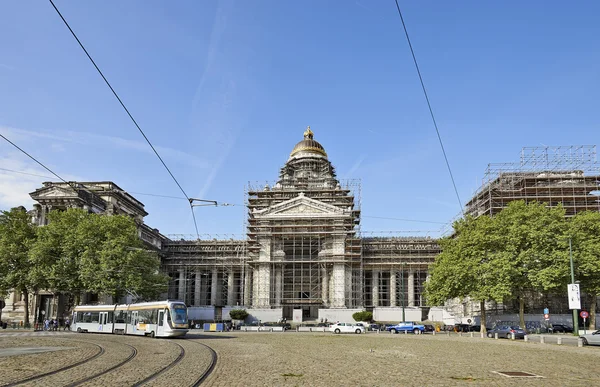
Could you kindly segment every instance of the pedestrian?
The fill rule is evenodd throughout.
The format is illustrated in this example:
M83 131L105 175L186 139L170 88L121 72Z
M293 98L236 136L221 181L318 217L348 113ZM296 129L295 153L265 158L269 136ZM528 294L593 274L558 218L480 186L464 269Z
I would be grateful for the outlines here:
M58 331L58 327L59 323L57 318L53 320L53 323L54 331Z
M46 318L44 321L44 330L47 331L49 330L49 320Z
M65 320L65 324L63 330L69 330L70 332L70 320L68 316Z

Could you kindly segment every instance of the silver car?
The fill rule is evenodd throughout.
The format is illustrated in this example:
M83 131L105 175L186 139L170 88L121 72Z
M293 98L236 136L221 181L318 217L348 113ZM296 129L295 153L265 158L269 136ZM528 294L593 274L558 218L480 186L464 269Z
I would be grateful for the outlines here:
M600 329L589 334L580 335L581 339L582 339L583 345L600 345Z

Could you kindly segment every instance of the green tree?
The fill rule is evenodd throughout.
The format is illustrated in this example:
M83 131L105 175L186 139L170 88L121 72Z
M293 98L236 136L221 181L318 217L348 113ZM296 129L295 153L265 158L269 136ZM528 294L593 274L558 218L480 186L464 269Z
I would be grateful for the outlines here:
M480 302L482 332L485 333L486 320L485 305L486 300L501 301L510 294L510 287L507 278L507 264L496 254L499 242L495 228L496 224L493 219L485 216L477 218L469 216L454 223L454 234L439 241L443 251L436 258L432 268L430 280L426 283L426 297L429 304L443 304L448 298L460 298L469 297Z
M511 295L506 299L516 299L519 303L520 326L525 329L524 313L526 294L530 292L544 292L558 289L566 280L568 273L568 253L564 248L565 235L567 228L564 209L560 206L551 208L542 203L518 201L513 201L492 219L495 223L494 232L498 239L497 247L494 258L499 263L506 265L504 280L511 290Z
M155 299L161 293L166 291L169 277L159 272L160 260L157 253L146 248L138 236L136 223L132 218L125 216L101 216L93 214L80 225L78 236L86 246L81 255L80 270L80 279L88 291L112 295L114 302L127 293L139 299Z
M249 315L247 311L243 309L231 309L229 313L230 317L235 320L245 320L248 316Z
M354 320L358 322L362 321L371 322L373 319L373 313L368 311L362 311L358 312L354 312L352 316Z
M575 265L576 275L576 279L580 281L583 293L587 295L590 307L590 316L589 323L590 329L594 329L596 321L596 308L597 298L600 294L600 212L587 211L579 213L571 219L569 226L569 234L572 239L573 257Z
M29 325L29 294L37 289L36 283L30 274L33 266L29 256L29 252L36 239L36 232L24 207L17 207L10 210L0 212L0 293L5 293L11 289L21 292L24 298L25 316L25 324Z
M53 211L48 214L49 224L45 226L37 228L38 238L31 251L31 258L35 264L31 272L40 289L51 289L56 292L68 293L74 296L78 304L79 296L85 289L80 277L80 267L81 255L89 245L93 245L93 240L84 241L81 237L81 224L91 215L80 209L70 209L66 211Z

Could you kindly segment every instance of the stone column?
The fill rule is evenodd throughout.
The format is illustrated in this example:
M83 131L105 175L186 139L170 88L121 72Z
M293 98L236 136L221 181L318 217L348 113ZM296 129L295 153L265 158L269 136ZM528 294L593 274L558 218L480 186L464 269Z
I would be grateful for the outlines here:
M244 289L244 297L243 302L244 306L250 306L252 298L251 299L252 291L252 271L251 267L247 266L246 266L245 270Z
M257 275L255 278L255 283L257 283L256 295L257 303L256 307L263 308L270 308L271 280L271 268L270 264L271 260L271 239L264 239L259 241L260 248L258 261L260 262Z
M258 269L254 268L252 268L252 304L253 308L258 306L258 280L259 282L258 273Z
M344 263L334 263L332 272L333 282L333 299L332 308L346 308L346 303L345 297L346 291L346 268ZM333 240L332 247L332 255L335 260L339 260L344 258L345 248L345 244L344 235L336 235Z
M393 307L397 306L397 297L396 286L397 270L393 269L390 272L390 306Z
M379 305L379 278L380 274L379 270L372 270L372 303L373 307L378 307Z
M329 305L329 296L328 292L329 288L329 278L328 271L326 267L322 267L324 268L321 268L321 286L322 298L323 306L326 307Z
M195 288L194 305L197 306L201 305L201 286L202 278L200 270L195 271Z
M186 294L186 286L185 271L184 269L180 269L178 270L179 276L178 290L178 294L177 298L182 301L185 302Z
M408 306L415 306L415 283L414 272L412 268L410 268L408 274Z
M214 267L212 271L211 293L211 297L210 304L213 306L217 305L217 304L220 300L218 293L219 286L218 285L218 270Z
M208 294L209 290L208 285L208 274L206 273L202 273L201 276L203 277L201 281L201 289L200 296L201 298L200 305L206 305L210 304L210 300L208 298Z
M227 294L227 305L230 306L234 306L235 304L235 294L234 273L235 272L231 271L228 273Z
M275 269L275 305L279 307L281 306L282 298L283 287L282 274L282 268L283 267L279 266Z
M348 307L352 307L353 305L352 292L352 272L353 268L347 266L346 269L345 287L346 287L345 292L346 306Z

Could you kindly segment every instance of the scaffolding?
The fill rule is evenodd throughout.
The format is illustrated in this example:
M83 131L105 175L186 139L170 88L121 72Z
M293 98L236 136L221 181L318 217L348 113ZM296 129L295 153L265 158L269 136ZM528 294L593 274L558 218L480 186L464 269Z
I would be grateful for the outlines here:
M511 202L517 200L523 200L527 202L535 201L545 203L549 206L556 206L560 204L565 208L567 216L572 216L579 212L589 210L600 211L600 166L597 162L595 146L563 146L547 147L526 147L522 149L519 163L496 163L488 164L482 185L466 205L466 213L473 216L488 215L492 216L500 211Z

